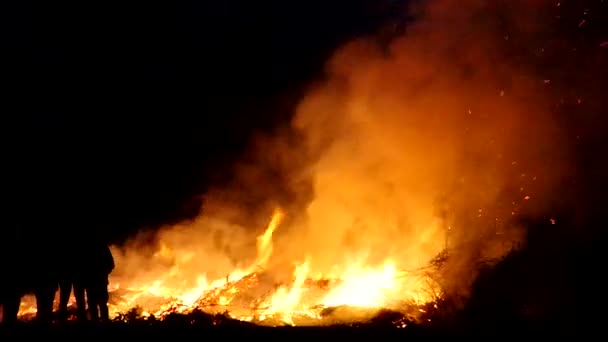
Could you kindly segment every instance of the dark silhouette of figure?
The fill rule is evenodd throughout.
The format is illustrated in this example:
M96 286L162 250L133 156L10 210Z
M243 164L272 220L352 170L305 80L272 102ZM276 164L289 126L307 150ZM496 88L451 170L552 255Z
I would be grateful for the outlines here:
M44 324L48 324L52 323L53 319L53 306L55 294L57 290L58 286L57 281L46 278L44 279L40 279L35 285L34 291L36 298L37 312L36 316L36 320L40 323Z
M114 260L108 245L100 241L93 241L91 245L87 246L87 250L88 258L86 259L84 285L85 285L88 307L91 318L94 321L109 322L109 317L108 303L109 299L108 287L109 283L109 274L114 270Z
M2 298L0 298L0 304L2 307L2 323L7 325L11 325L17 322L21 296L13 291L7 291L7 289L3 288Z
M83 274L83 270L80 259L83 254L82 248L77 247L81 244L76 243L70 246L68 243L61 245L59 271L59 295L58 318L61 321L66 321L68 318L68 307L70 295L73 289L76 305L76 316L79 321L84 321L87 319L85 295L85 287Z
M46 324L50 324L53 320L53 305L56 292L57 292L59 279L59 269L58 265L61 259L57 250L57 238L54 232L49 230L48 234L41 233L37 236L32 246L34 250L32 254L33 258L32 265L29 269L32 275L31 279L36 300L37 311L36 315L36 319L39 323Z
M29 247L27 235L23 227L15 225L9 230L5 232L0 240L0 304L2 307L2 323L9 325L13 324L17 322L21 301L21 297L26 294L32 292L34 279L30 268L33 264L34 256L27 247ZM22 251L16 255L15 251Z
M2 267L2 276L0 290L0 300L3 305L3 322L7 324L16 323L22 296L31 293L35 293L37 306L36 321L42 323L51 323L53 316L53 304L55 293L57 289L57 277L55 265L57 260L56 255L53 251L54 241L50 234L39 233L32 234L27 227L17 227L14 232L3 238L2 254L0 260ZM15 249L18 249L23 246L22 254L15 255Z
M9 250L10 245L14 245L17 241L15 236L9 231L4 234L0 240L0 306L2 319L1 322L5 324L13 324L17 319L20 301L20 297L16 281L17 277L16 271L17 269L12 261L11 254Z
M17 320L22 293L24 292L22 280L19 273L18 264L15 264L2 245L0 247L2 255L0 255L0 262L2 266L2 279L0 279L0 305L2 308L2 324L14 324Z
M72 274L60 276L59 287L60 290L58 316L61 321L66 321L68 318L68 310L69 298L73 290L76 302L77 318L80 321L85 321L87 318L86 309L85 290L84 285L82 280L78 278L78 275Z

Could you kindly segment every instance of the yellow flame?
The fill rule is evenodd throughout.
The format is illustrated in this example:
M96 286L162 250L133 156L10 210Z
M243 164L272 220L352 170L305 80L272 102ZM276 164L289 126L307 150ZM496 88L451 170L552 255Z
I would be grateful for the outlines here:
M357 267L347 270L342 279L342 284L334 289L322 300L322 304L326 306L330 306L349 305L363 307L378 307L386 305L387 296L389 292L397 287L396 280L397 274L397 268L392 262L388 262L381 268L377 269L361 267Z
M261 267L265 266L270 258L272 254L273 249L272 242L272 236L274 232L278 227L284 217L284 213L280 209L276 209L273 214L271 220L266 229L264 233L257 238L257 255L256 260L252 266L252 268Z
M196 286L181 288L181 289L165 285L166 279L162 278L137 286L128 287L135 294L123 296L120 304L113 306L111 311L116 315L138 304L142 297L150 296L160 298L175 298L170 304L162 305L159 310L154 310L150 313L160 317L167 308L179 304L179 308L173 308L175 312L185 312L191 309L195 304L206 292L213 291L217 292L230 282L237 281L265 266L272 255L272 236L284 218L283 210L276 209L264 232L257 237L257 255L253 264L245 269L237 269L233 271L225 278L209 281L205 275L197 275ZM194 253L185 253L178 256L165 244L161 242L160 249L154 256L166 258L178 258L176 265L164 276L168 278L181 274L180 264L189 260L194 257ZM218 296L218 305L229 305L238 291L233 287L227 294Z
M407 299L423 303L435 299L426 292L420 292L428 287L405 272L399 271L396 264L389 260L377 267L367 267L363 261L354 263L332 276L319 274L311 276L312 257L307 256L303 262L296 264L291 283L282 284L269 293L259 298L252 298L241 312L234 307L228 312L231 317L245 321L267 322L275 321L295 326L294 318L301 317L316 320L321 318L320 312L324 307L349 306L369 308L387 307L398 301ZM214 307L228 307L234 305L235 298L258 284L257 272L266 266L273 252L273 234L281 223L285 215L281 210L277 209L262 234L257 237L257 254L255 260L249 267L234 270L224 278L209 280L205 274L193 275L194 282L184 282L189 276L184 273L183 264L196 256L191 251L175 249L162 242L153 257L172 260L176 263L158 278L127 286L128 293L121 295L119 302L114 302L110 307L112 316L116 317L119 313L124 312L135 306L141 306L143 316L154 315L161 318L170 312L187 313L194 309L210 310ZM35 313L35 304L28 303L22 307L20 315L25 316ZM184 281L182 288L169 280L182 277ZM111 283L109 288L115 291L124 289L117 283ZM315 284L321 280L327 282L327 288Z
M263 313L262 318L269 315L279 314L281 320L286 323L292 325L294 324L292 319L294 311L298 308L304 290L303 286L307 278L309 271L309 259L308 258L303 263L296 266L294 273L294 283L290 286L281 286L270 299L269 308Z

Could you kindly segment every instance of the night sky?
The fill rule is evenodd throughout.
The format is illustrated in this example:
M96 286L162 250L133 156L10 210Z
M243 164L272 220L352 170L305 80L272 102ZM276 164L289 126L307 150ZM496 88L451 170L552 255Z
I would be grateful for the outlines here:
M128 5L125 1L38 3L18 1L2 5L2 44L9 58L2 63L2 79L7 86L3 92L2 127L3 163L7 226L39 226L62 225L77 221L98 223L116 242L143 227L153 227L196 215L201 205L201 195L209 184L225 180L231 163L238 158L253 133L268 130L289 120L294 106L309 82L319 77L323 63L336 46L353 37L375 30L390 17L399 16L398 2L347 1L231 1L181 1L162 4L143 2Z

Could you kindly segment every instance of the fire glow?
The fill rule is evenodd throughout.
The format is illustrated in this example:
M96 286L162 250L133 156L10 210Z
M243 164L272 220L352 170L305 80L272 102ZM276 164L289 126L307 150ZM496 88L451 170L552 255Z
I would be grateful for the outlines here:
M160 228L155 246L136 238L113 251L117 267L111 276L111 313L116 317L134 307L140 307L144 315L162 318L171 313L188 313L198 309L212 314L227 313L231 318L262 324L325 325L327 310L343 306L360 308L364 312L385 309L406 313L419 312L423 306L451 295L466 297L476 276L476 266L480 260L500 258L525 239L526 229L516 219L521 215L544 211L543 205L555 196L569 155L560 137L562 128L554 120L542 90L548 85L511 60L502 44L507 44L501 24L494 27L490 14L510 15L517 24L525 11L502 12L494 2L430 0L419 20L408 27L408 32L383 45L372 38L359 39L339 48L326 65L324 79L303 96L294 113L289 130L255 140L243 165L237 165L231 184L207 191L204 212L191 222ZM24 300L22 314L32 311L31 298ZM448 254L445 263L433 262ZM276 206L284 209L269 215Z
M153 315L160 318L171 312L186 313L196 309L211 313L228 312L229 316L235 319L256 322L261 324L270 319L292 325L296 316L307 321L311 324L321 319L321 311L327 307L350 306L374 309L393 307L397 309L401 306L423 304L437 299L440 294L439 289L421 286L421 284L431 285L428 278L419 283L413 282L413 278L421 276L398 271L397 266L388 259L380 267L368 267L363 264L355 263L340 275L312 275L310 267L310 257L294 265L293 274L290 284L262 284L263 271L272 256L272 235L280 225L283 215L278 209L274 214L265 231L257 238L257 255L254 263L246 269L237 269L224 278L209 281L204 274L196 275L196 286L192 288L177 288L165 286L165 280L161 278L141 284L128 284L125 289L132 294L122 296L112 307L112 313L116 315L138 305L144 311L143 315ZM155 257L169 257L172 252L166 245L162 245L161 249ZM258 292L255 287L273 285L260 296L251 296ZM178 275L179 263L164 276L170 278ZM110 284L117 291L121 289L119 284ZM244 300L238 296L251 298ZM145 298L151 298L147 304Z
M273 215L263 234L257 238L257 255L253 264L244 269L236 269L224 278L209 281L205 274L182 274L178 263L156 279L124 284L112 280L110 284L111 303L110 310L114 318L136 307L142 310L141 315L145 318L152 316L161 319L171 313L187 314L195 310L200 310L211 314L226 313L234 319L264 324L314 325L323 324L322 310L329 308L345 306L368 309L370 313L383 308L400 309L409 309L438 299L441 295L438 285L433 283L427 276L398 270L397 265L389 260L377 267L370 267L356 261L340 275L312 275L310 267L310 257L294 265L292 280L285 284L263 284L264 270L272 256L272 235L280 225L284 214L278 209ZM173 257L175 252L161 241L160 248L153 256L153 262ZM20 314L23 318L36 312L33 298L25 298ZM196 279L193 286L175 287L177 277ZM257 288L272 285L260 295L256 295ZM193 254L188 254L183 260L188 260Z

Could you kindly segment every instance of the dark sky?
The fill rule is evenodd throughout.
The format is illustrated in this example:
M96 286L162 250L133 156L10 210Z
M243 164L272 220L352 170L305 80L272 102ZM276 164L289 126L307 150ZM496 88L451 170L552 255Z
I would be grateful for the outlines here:
M3 82L2 123L3 195L9 204L5 205L5 228L22 225L41 226L71 222L95 222L112 227L113 237L121 237L143 226L153 226L192 215L200 208L200 193L238 157L251 134L288 120L294 105L308 82L318 76L325 58L342 42L375 29L393 15L400 2L354 0L226 1L131 2L117 1L32 2L14 1L1 4L2 46L6 58L1 68Z
M309 82L320 76L324 61L341 42L375 31L391 20L402 20L404 0L320 0L222 1L127 2L123 1L98 1L44 2L17 1L2 2L0 13L2 61L1 130L5 230L11 227L61 225L70 222L98 222L117 239L143 227L172 222L196 214L206 186L225 175L231 163L238 158L252 133L289 121L292 110ZM605 114L606 58L608 47L598 53L597 41L607 34L606 4L597 0L582 1L562 1L560 8L551 6L561 18L546 39L556 51L537 61L539 73L545 72L562 85L556 100L586 93L584 115L566 117L565 124L589 133L576 143L580 158L578 186L593 192L581 206L604 204L599 188L605 181L606 162L595 152L608 146L596 120ZM577 27L586 8L590 8L586 26ZM525 46L521 56L533 54L532 47Z

